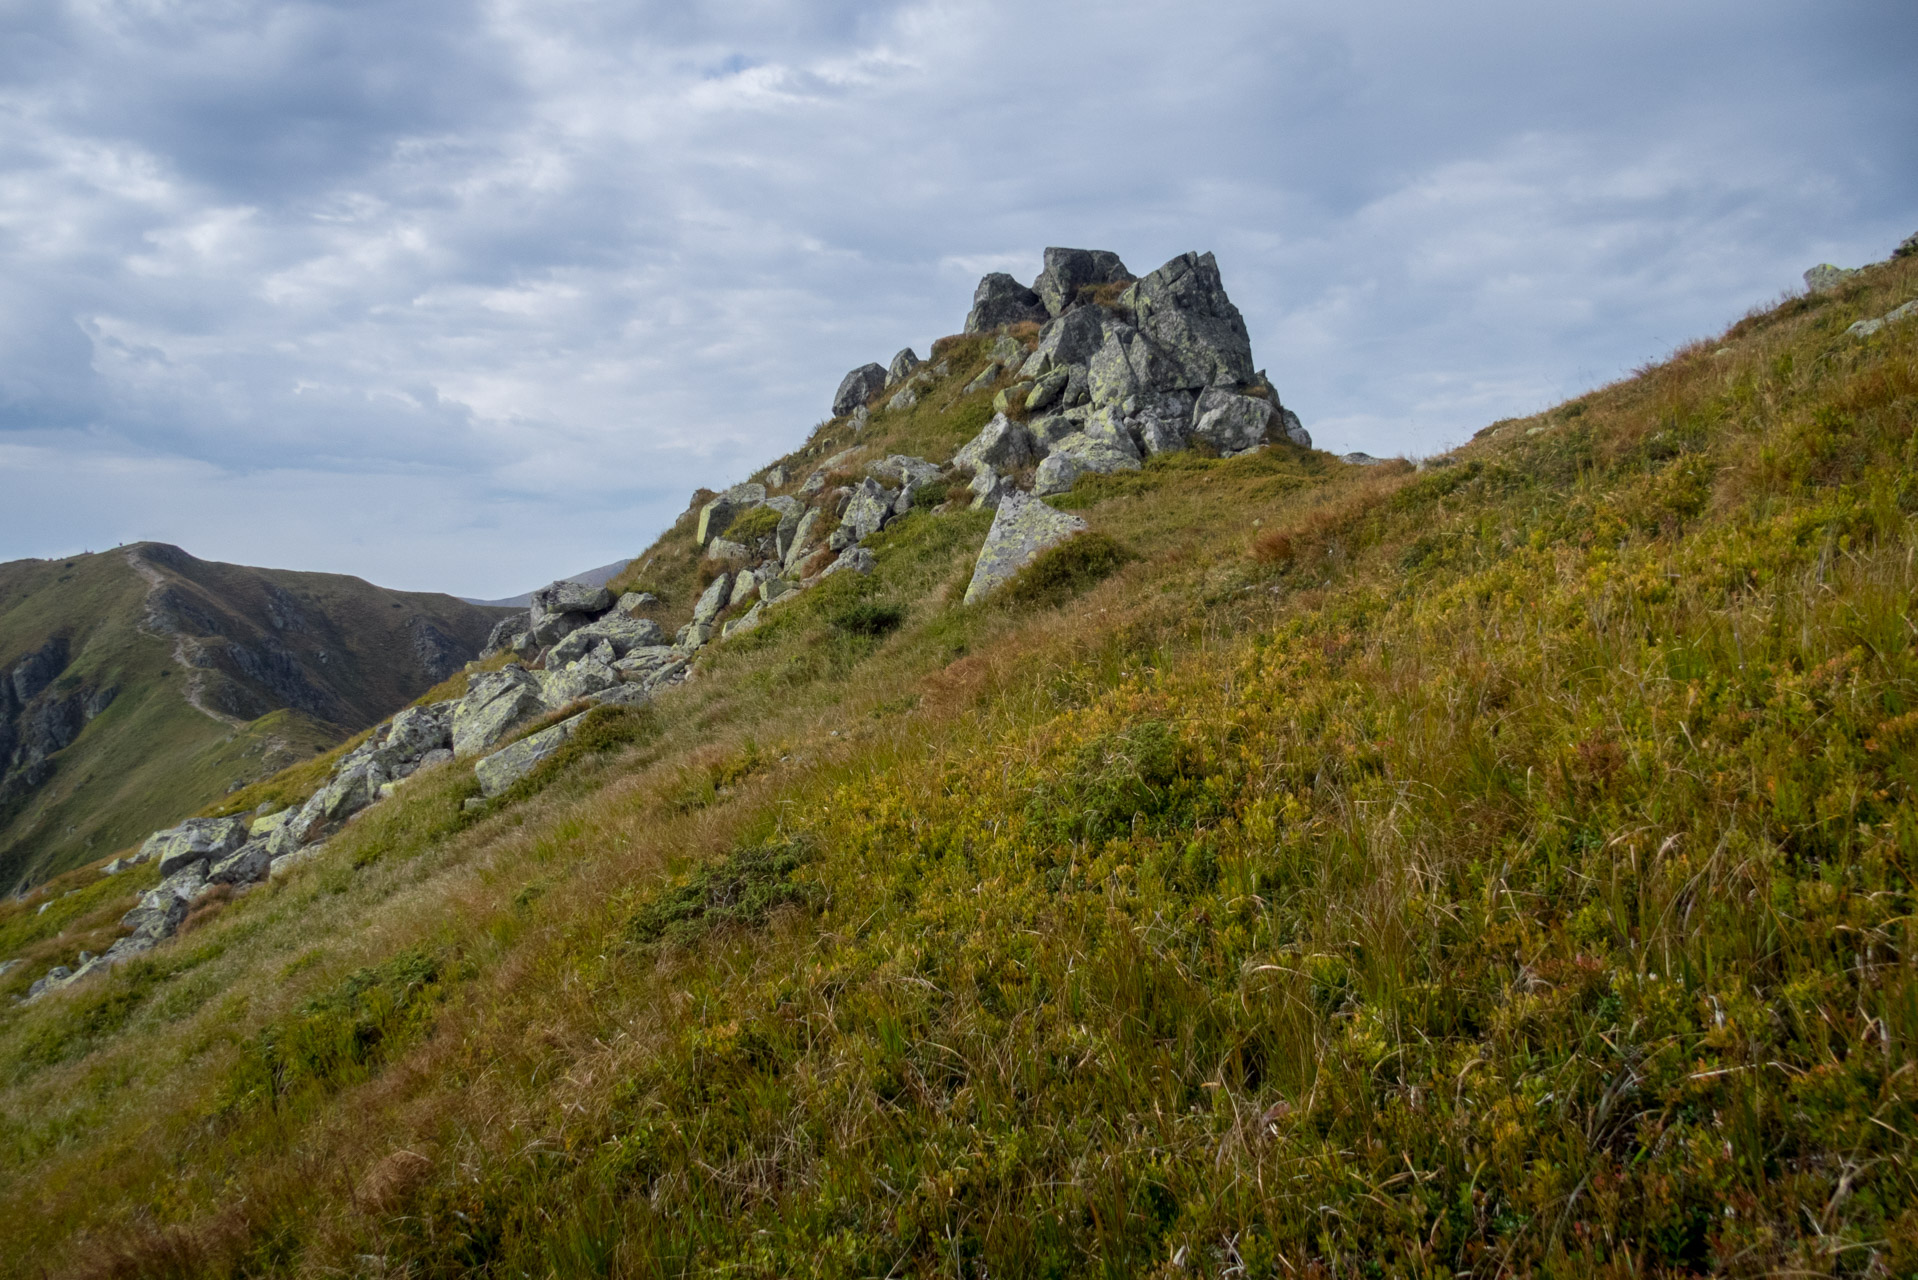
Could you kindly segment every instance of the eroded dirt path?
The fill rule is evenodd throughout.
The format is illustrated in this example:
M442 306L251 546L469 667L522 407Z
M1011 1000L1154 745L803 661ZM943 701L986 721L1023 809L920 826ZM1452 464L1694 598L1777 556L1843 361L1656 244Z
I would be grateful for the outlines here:
M165 579L159 571L142 559L137 550L130 549L124 554L128 565L149 584L147 616L140 629L163 640L171 639L173 658L184 674L183 697L193 709L230 728L245 728L245 721L218 711L208 705L204 698L205 672L193 662L199 647L197 640L168 626L153 603L153 595L165 585Z

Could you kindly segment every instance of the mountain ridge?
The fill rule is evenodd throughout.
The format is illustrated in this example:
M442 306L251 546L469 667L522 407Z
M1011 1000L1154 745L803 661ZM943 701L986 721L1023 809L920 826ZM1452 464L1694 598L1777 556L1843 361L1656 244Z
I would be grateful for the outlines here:
M1440 458L1352 466L1298 442L1274 397L1158 399L1206 354L1159 362L1183 323L1080 331L1049 388L1035 307L1121 297L1123 280L982 281L980 330L848 375L834 418L743 486L696 493L673 527L605 590L549 588L413 711L226 801L219 854L180 835L114 877L76 871L0 913L5 991L121 938L128 909L180 911L172 938L0 1016L0 1251L51 1274L808 1275L1905 1274L1918 1266L1918 977L1910 938L1917 834L1918 262L1899 257L1781 301L1614 384L1482 432ZM303 814L319 833L250 887L197 873L245 834L273 847ZM1043 425L1074 380L1113 413ZM1002 534L1035 504L1053 512L1036 550Z

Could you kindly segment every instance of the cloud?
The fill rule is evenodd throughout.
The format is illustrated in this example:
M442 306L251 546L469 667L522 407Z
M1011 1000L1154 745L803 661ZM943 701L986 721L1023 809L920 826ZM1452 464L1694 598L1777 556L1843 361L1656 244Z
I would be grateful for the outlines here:
M956 329L984 270L1034 274L1047 243L1113 247L1139 272L1189 248L1214 248L1271 377L1325 446L1420 454L1614 376L1786 289L1811 261L1877 258L1915 226L1917 105L1905 85L1918 27L1905 4L1613 4L1566 11L1506 0L1440 7L1377 3L1014 4L1007 0L816 4L430 0L417 4L70 0L0 16L0 556L52 553L142 536L178 541L203 556L359 573L392 585L497 596L640 549L696 487L738 479L804 437L845 368Z

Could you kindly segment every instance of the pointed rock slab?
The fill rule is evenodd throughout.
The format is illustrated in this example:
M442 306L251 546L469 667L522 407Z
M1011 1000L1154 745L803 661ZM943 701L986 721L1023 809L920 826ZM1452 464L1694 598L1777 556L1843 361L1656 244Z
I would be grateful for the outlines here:
M992 272L983 278L975 291L973 307L966 320L964 332L968 334L989 332L1006 325L1030 320L1043 323L1050 316L1039 296L1008 274Z
M463 757L478 753L496 741L515 725L545 711L536 679L518 665L510 664L501 670L475 676L469 684L468 692L455 710L452 727L452 745L456 756Z
M967 605L980 600L1019 571L1040 552L1089 527L1083 519L1056 510L1041 501L1016 490L1007 490L1002 496L965 597Z
M994 416L974 439L955 453L953 464L977 473L985 470L1000 471L1015 470L1031 463L1035 452L1031 438L1025 426L1011 420L1002 413Z
M1248 334L1241 314L1226 295L1214 257L1209 253L1180 255L1143 278L1129 290L1138 326L1162 355L1166 369L1154 371L1148 383L1156 389L1198 389L1217 384L1246 385L1255 377Z
M561 747L573 734L587 713L581 713L508 746L477 762L475 766L475 775L486 797L496 796L524 777Z

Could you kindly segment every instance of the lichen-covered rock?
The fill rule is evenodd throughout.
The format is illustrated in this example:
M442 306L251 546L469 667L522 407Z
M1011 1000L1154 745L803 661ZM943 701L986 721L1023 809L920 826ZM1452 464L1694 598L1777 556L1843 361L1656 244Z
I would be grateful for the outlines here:
M1066 313L1086 287L1128 280L1131 276L1116 254L1107 251L1049 247L1044 250L1044 269L1032 288L1053 317Z
M616 612L572 633L551 649L546 658L549 667L562 666L593 654L603 645L609 646L615 660L635 648L667 644L666 634L656 621L649 619L635 618Z
M1004 493L977 561L964 601L969 604L980 600L1019 571L1041 551L1087 528L1085 520L1056 510L1036 498L1011 490Z
M836 391L832 404L833 417L845 416L866 405L867 401L886 386L887 370L877 363L870 363L854 369L845 375Z
M909 347L897 352L887 367L885 386L890 387L902 382L916 371L922 363L913 350Z
M705 546L725 532L739 515L765 502L767 495L766 486L755 481L733 486L704 504L701 508L695 532L696 544Z
M588 657L558 670L549 670L538 673L541 700L547 710L556 710L573 702L593 696L619 683L619 675L613 668Z
M1025 408L1030 412L1042 412L1061 400L1071 380L1070 369L1058 368L1045 374L1031 384L1031 389L1025 399Z
M257 882L265 878L272 860L267 841L263 838L250 840L237 850L210 866L207 876L208 883L244 885Z
M713 578L695 604L692 615L694 624L709 624L729 603L732 578L730 573L723 572Z
M1048 455L1035 470L1032 488L1034 497L1070 491L1080 477L1087 474L1108 474L1120 471L1140 469L1141 462L1136 452L1124 450L1080 432L1069 436L1055 444Z
M821 578L843 571L850 571L866 574L872 573L875 563L875 557L868 548L853 546L842 552L838 558L821 573Z
M1097 308L1079 308L1048 322L1041 330L1037 345L1020 368L1021 377L1036 378L1055 369L1076 365L1085 365L1104 342L1108 314Z
M890 516L895 494L867 476L854 490L840 521L840 531L847 534L852 542L857 542L879 530Z
M1302 424L1297 414L1281 405L1278 411L1278 431L1290 443L1303 448L1310 448L1313 440Z
M550 613L603 613L613 606L613 597L605 587L594 587L568 580L553 582L533 594L532 604Z
M502 652L517 651L528 646L531 640L528 618L525 613L517 613L502 619L494 627L480 653L483 658Z
M193 899L205 886L204 863L193 863L172 874L142 896L137 905L122 917L121 924L138 935L153 939L163 938L171 935L185 916Z
M1033 441L1025 425L1012 421L1002 413L994 416L974 439L961 448L954 456L953 465L977 472L988 470L1001 472L1014 470L1030 464L1034 456Z
M907 485L922 486L936 480L942 472L940 467L924 458L895 454L872 464L867 469L869 474L896 485Z
M687 657L681 649L670 647L652 647L634 650L614 665L614 669L622 674L629 683L635 683L645 688L652 688L669 680L684 670L687 663Z
M1226 294L1212 253L1179 255L1135 283L1127 292L1137 325L1167 363L1167 374L1154 382L1157 390L1196 389L1222 384L1242 387L1255 378L1248 333L1241 315Z
M621 596L614 607L622 614L630 614L637 610L659 604L659 598L651 592L641 591L628 591Z
M999 390L994 396L993 405L995 412L1003 414L1013 411L1023 404L1034 388L1033 382L1022 380Z
M764 601L755 601L751 608L743 615L726 623L722 630L722 638L728 638L756 628L764 620Z
M189 819L174 827L154 833L142 846L140 860L158 859L160 873L164 877L171 876L189 866L224 857L246 841L248 833L248 822L239 818Z
M380 787L391 778L376 759L359 759L343 765L316 795L322 814L329 823L341 822L378 800Z
M452 726L452 747L457 757L471 756L489 747L514 726L544 711L538 685L531 674L514 663L499 671L479 674L472 678L466 695L454 710Z
M404 709L393 717L380 741L378 756L390 774L401 766L416 761L429 751L449 746L457 700ZM260 834L256 826L254 835Z
M821 525L824 517L815 507L804 512L799 519L791 536L787 541L782 559L782 568L789 572L794 569L810 555L816 546Z
M1027 321L1043 322L1050 316L1039 296L1008 274L992 273L985 276L975 290L973 306L965 322L964 332L969 334L989 332L1007 325Z
M1857 269L1842 268L1829 263L1818 265L1804 272L1803 277L1809 291L1813 293L1828 292L1841 286L1846 280L1858 274Z
M756 596L759 579L756 571L742 571L736 575L733 588L729 596L729 607L734 607L746 600Z
M475 775L486 797L496 796L530 773L543 761L559 749L577 730L586 713L581 713L488 755L475 763Z
M1266 444L1278 413L1268 401L1214 388L1201 395L1195 408L1196 420L1192 429L1192 438L1206 444L1225 457Z

